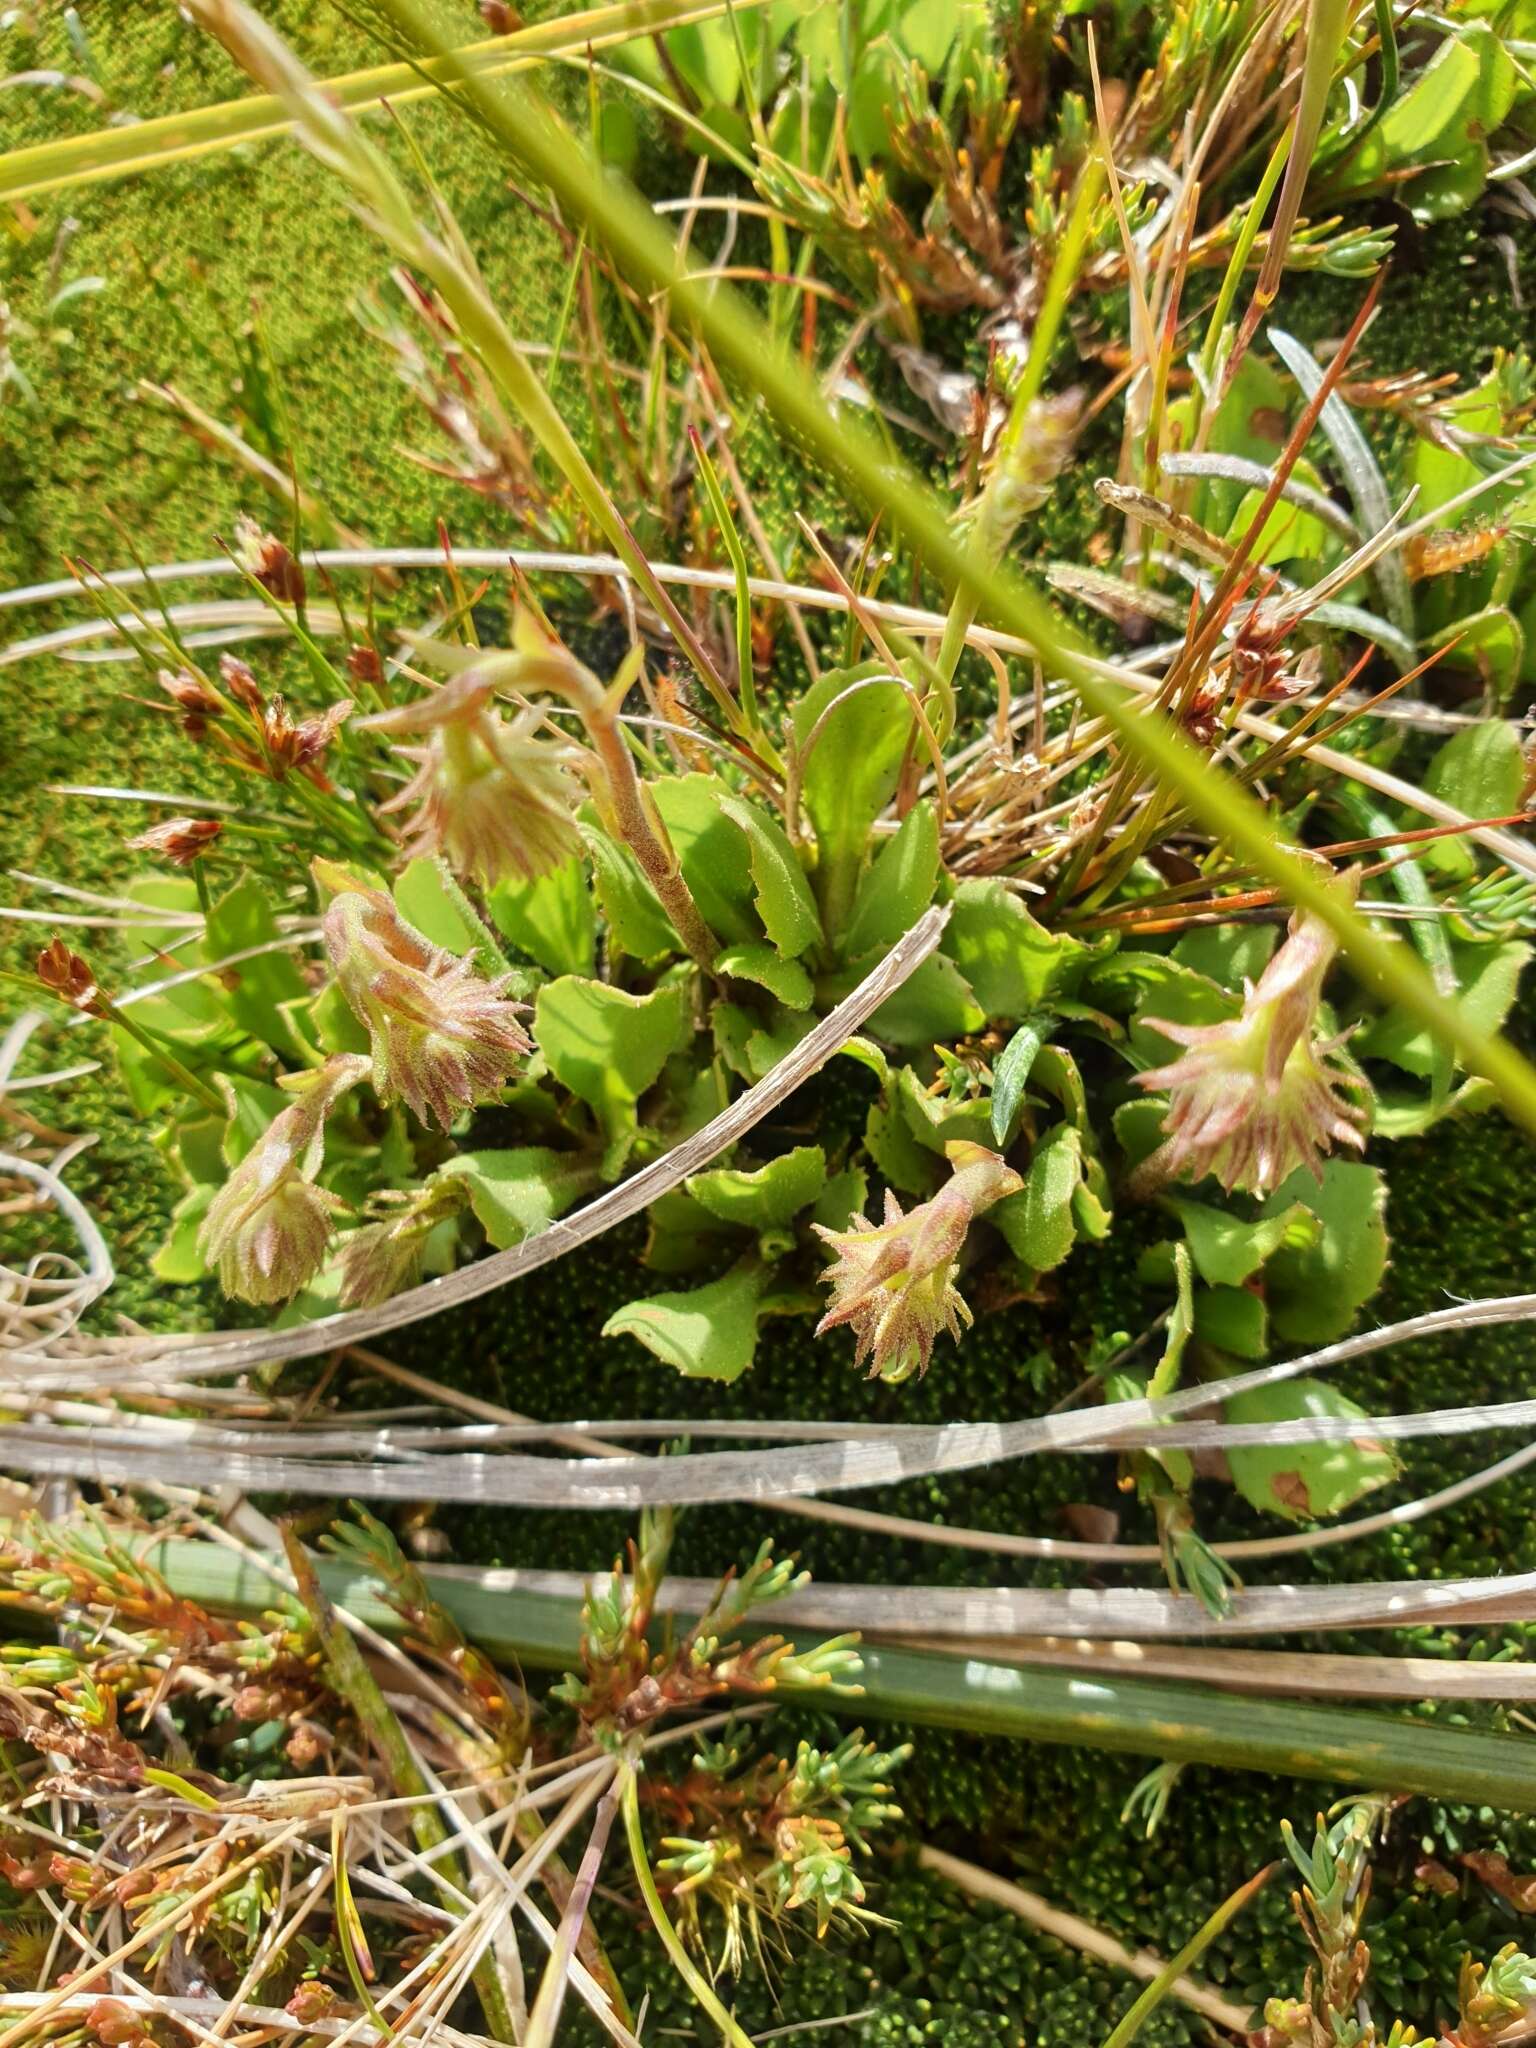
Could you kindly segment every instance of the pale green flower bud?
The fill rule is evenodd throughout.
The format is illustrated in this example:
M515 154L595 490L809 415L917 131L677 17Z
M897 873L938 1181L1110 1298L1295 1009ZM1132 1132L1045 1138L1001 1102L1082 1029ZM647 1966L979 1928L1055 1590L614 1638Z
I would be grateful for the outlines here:
M227 1295L258 1304L285 1302L310 1280L323 1264L341 1203L314 1183L323 1159L325 1121L335 1102L369 1072L369 1060L358 1055L339 1055L316 1072L295 1079L297 1099L275 1117L265 1134L236 1166L209 1206L198 1239L200 1255L216 1269Z
M870 1375L894 1383L927 1370L935 1338L945 1329L956 1342L973 1317L953 1281L971 1222L996 1202L1021 1190L1023 1182L997 1155L978 1145L958 1141L945 1147L954 1172L948 1185L936 1196L905 1214L896 1195L887 1189L885 1220L879 1227L858 1216L844 1233L813 1225L838 1256L825 1277L832 1290L831 1304L816 1332L851 1323L857 1336L857 1363L870 1362Z

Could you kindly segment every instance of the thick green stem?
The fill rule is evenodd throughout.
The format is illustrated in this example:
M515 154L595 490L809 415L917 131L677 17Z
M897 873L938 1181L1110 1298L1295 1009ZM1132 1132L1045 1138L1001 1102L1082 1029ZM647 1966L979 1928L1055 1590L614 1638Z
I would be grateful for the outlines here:
M613 818L672 922L686 950L699 966L709 973L719 950L672 852L661 837L610 695L593 674L568 656L555 654L528 662L527 680L564 696L578 712L601 763Z
M1248 1698L1186 1683L1095 1675L1091 1679L971 1656L865 1645L861 1693L846 1696L821 1690L804 1695L832 1713L954 1727L970 1732L1097 1748L1430 1796L1536 1813L1536 1740L1402 1718L1377 1710ZM433 1596L488 1656L529 1669L572 1670L580 1658L580 1621L576 1602L516 1591L490 1591L426 1568ZM144 1560L182 1597L225 1612L259 1614L271 1605L271 1579L259 1566L209 1543L170 1538L147 1548ZM325 1594L380 1632L399 1636L402 1625L375 1582L330 1559L310 1563Z

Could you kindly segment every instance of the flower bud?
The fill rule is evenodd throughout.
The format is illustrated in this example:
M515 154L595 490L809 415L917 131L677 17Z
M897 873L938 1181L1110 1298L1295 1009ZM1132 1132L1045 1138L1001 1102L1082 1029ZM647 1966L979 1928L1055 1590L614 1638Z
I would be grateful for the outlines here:
M237 516L234 556L237 563L281 603L302 605L306 594L306 584L301 566L286 545L273 534L261 528L244 513Z
M1216 1176L1228 1191L1238 1188L1264 1196L1303 1166L1322 1182L1321 1160L1338 1142L1362 1149L1362 1108L1340 1096L1340 1087L1364 1088L1364 1083L1328 1062L1346 1034L1320 1040L1316 1034L1322 984L1338 944L1328 926L1313 913L1297 911L1285 939L1255 984L1247 987L1241 1015L1220 1024L1189 1026L1148 1018L1149 1026L1185 1049L1179 1060L1139 1075L1143 1088L1168 1091L1167 1139L1140 1171L1149 1180Z
M261 1139L235 1167L210 1204L197 1243L202 1257L215 1267L227 1294L259 1305L286 1301L312 1278L324 1261L340 1202L314 1183L323 1160L325 1120L336 1101L368 1072L369 1061L358 1055L337 1055L316 1072L299 1077L297 1100L277 1114Z
M438 1225L460 1211L466 1198L465 1182L450 1176L412 1194L386 1194L377 1200L390 1213L347 1235L342 1244L340 1306L347 1309L375 1306L419 1279L426 1243Z
M141 850L159 855L180 868L188 867L216 843L224 831L223 823L215 818L176 817L167 820L130 839L126 843L131 850Z
M405 829L405 850L413 855L442 851L456 871L490 887L506 879L531 880L549 872L580 850L573 817L578 795L566 764L567 750L556 742L535 738L541 714L528 709L509 721L494 706L492 685L468 670L420 702L376 715L363 723L391 732L428 732L426 746L400 750L419 765L415 776L383 810L415 810Z
M870 1375L894 1383L927 1370L936 1336L945 1329L956 1342L973 1317L953 1281L970 1223L994 1203L1022 1189L1022 1179L995 1154L970 1142L953 1142L945 1148L954 1173L941 1193L906 1214L895 1194L887 1189L884 1224L877 1226L857 1216L845 1233L813 1225L838 1257L824 1278L832 1288L831 1304L816 1332L851 1323L857 1336L856 1363L870 1362Z
M325 913L323 929L326 948L343 995L370 1035L375 1085L384 1103L401 1098L424 1123L434 1119L446 1130L457 1113L499 1090L532 1045L517 1019L517 1006L503 998L509 976L480 979L471 956L460 959L435 946L400 917L388 895L376 890L352 886L336 896Z

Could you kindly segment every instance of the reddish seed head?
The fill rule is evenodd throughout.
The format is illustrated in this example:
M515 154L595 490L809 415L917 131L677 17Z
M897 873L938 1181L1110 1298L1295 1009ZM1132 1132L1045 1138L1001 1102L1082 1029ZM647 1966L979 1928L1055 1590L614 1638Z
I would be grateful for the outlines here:
M94 973L84 958L72 951L61 938L55 937L39 953L36 963L37 977L50 991L72 1007L85 1014L99 1016L106 1014L106 1003L100 992Z
M382 660L375 648L365 644L356 644L349 649L345 661L346 671L351 678L360 683L376 685L382 683L384 673Z
M228 693L246 709L259 713L262 709L264 701L263 693L253 671L244 661L229 652L220 656L219 664L220 676Z
M175 672L162 668L156 673L159 686L171 697L180 712L182 728L188 737L198 741L204 736L207 722L220 716L225 708L218 697L191 670L183 669Z
M306 594L306 584L302 568L287 546L272 533L262 529L243 512L236 520L235 560L279 602L296 605L302 604Z
M178 867L188 867L220 839L224 830L223 822L213 818L174 817L125 842L129 848L156 854Z

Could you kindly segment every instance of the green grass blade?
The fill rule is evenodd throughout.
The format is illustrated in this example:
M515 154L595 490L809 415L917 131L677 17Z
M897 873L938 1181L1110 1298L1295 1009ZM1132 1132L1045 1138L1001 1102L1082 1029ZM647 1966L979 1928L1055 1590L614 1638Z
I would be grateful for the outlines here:
M1179 1978L1192 1969L1213 1942L1268 1882L1280 1865L1276 1861L1239 1887L1215 1910L1188 1943L1151 1980L1105 2041L1102 2048L1128 2048L1152 2013L1162 2004Z
M978 561L952 530L944 507L919 476L850 416L833 412L804 368L777 346L768 330L726 283L690 281L678 265L674 244L639 197L596 164L531 89L519 81L474 79L454 69L450 44L421 0L380 0L409 38L459 77L486 129L555 194L568 218L585 220L637 283L670 293L676 313L696 326L715 358L760 394L778 418L860 501L887 514L931 571L971 596L990 621L1029 640L1055 673L1071 682L1091 709L1112 720L1126 748L1208 829L1295 903L1313 912L1333 930L1359 978L1382 1000L1401 1003L1433 1033L1454 1047L1469 1070L1490 1080L1509 1114L1536 1136L1536 1070L1498 1034L1483 1031L1457 1002L1441 996L1406 946L1384 940L1330 888L1316 866L1279 838L1267 810L1211 764L1164 715L1137 708L1127 691L1101 677L1084 661L1082 644L1040 595L1004 569Z
M33 198L50 191L120 178L283 135L293 125L276 95L261 95L18 149L0 155L0 201ZM559 17L453 51L453 73L434 60L422 67L403 61L339 76L324 85L338 104L353 113L389 101L395 108L435 93L450 76L492 76L527 69L543 61L573 58L665 29L715 18L726 12L727 0L617 0L613 3ZM733 0L737 7L761 5L761 0Z

